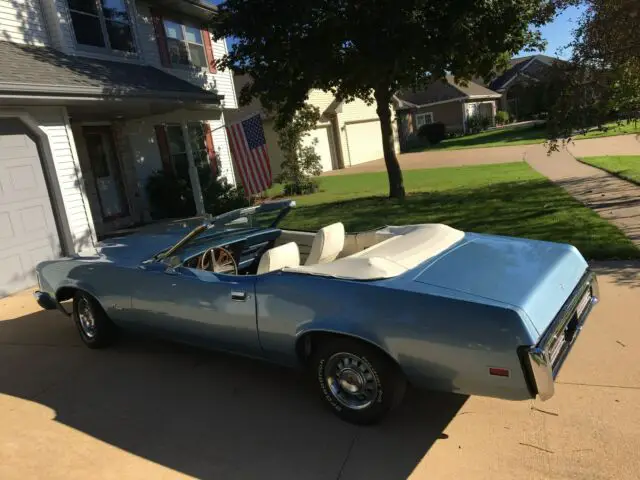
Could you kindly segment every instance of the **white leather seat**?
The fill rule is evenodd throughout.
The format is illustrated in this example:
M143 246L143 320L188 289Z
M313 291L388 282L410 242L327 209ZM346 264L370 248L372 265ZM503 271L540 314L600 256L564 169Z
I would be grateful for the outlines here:
M283 245L267 250L262 256L258 265L257 274L262 274L277 270L280 270L286 267L298 267L300 264L300 256L297 244L293 242L290 242Z
M316 234L313 241L310 252L306 260L305 265L321 264L331 262L337 258L344 248L345 238L345 229L343 223L339 222L327 226L319 230Z

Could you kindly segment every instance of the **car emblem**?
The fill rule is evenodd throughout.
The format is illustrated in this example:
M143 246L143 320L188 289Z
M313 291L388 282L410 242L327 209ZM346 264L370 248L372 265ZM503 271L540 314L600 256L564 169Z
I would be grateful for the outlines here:
M560 284L560 288L561 290L565 290L564 284Z

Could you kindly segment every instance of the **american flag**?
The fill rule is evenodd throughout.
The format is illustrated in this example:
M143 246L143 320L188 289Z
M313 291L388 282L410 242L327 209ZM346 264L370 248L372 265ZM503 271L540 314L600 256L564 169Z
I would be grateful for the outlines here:
M250 118L230 125L226 127L234 160L246 193L252 195L259 193L269 188L272 184L272 175L265 137L260 115L256 114Z

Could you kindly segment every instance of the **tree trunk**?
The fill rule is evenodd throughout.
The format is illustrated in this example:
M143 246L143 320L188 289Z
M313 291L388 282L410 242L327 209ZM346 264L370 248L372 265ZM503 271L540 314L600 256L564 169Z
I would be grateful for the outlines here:
M385 89L379 89L375 91L375 97L377 105L376 110L380 120L383 146L384 158L389 180L389 197L403 200L405 196L405 192L402 173L395 151L392 125L391 120L391 111L390 107L391 99L391 94Z

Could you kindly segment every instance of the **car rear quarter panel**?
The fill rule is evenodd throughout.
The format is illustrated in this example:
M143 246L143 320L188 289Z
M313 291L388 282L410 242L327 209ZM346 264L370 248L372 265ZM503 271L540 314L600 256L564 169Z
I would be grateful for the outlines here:
M518 354L518 347L534 343L519 313L495 302L480 303L470 297L452 298L448 291L406 281L402 288L397 288L396 282L357 282L284 272L275 272L257 278L256 287L257 319L261 345L269 361L292 364L298 362L295 345L300 338L309 332L333 332L358 338L378 346L396 361L413 384L430 389L515 399L530 398ZM509 368L510 377L489 376L489 367Z

